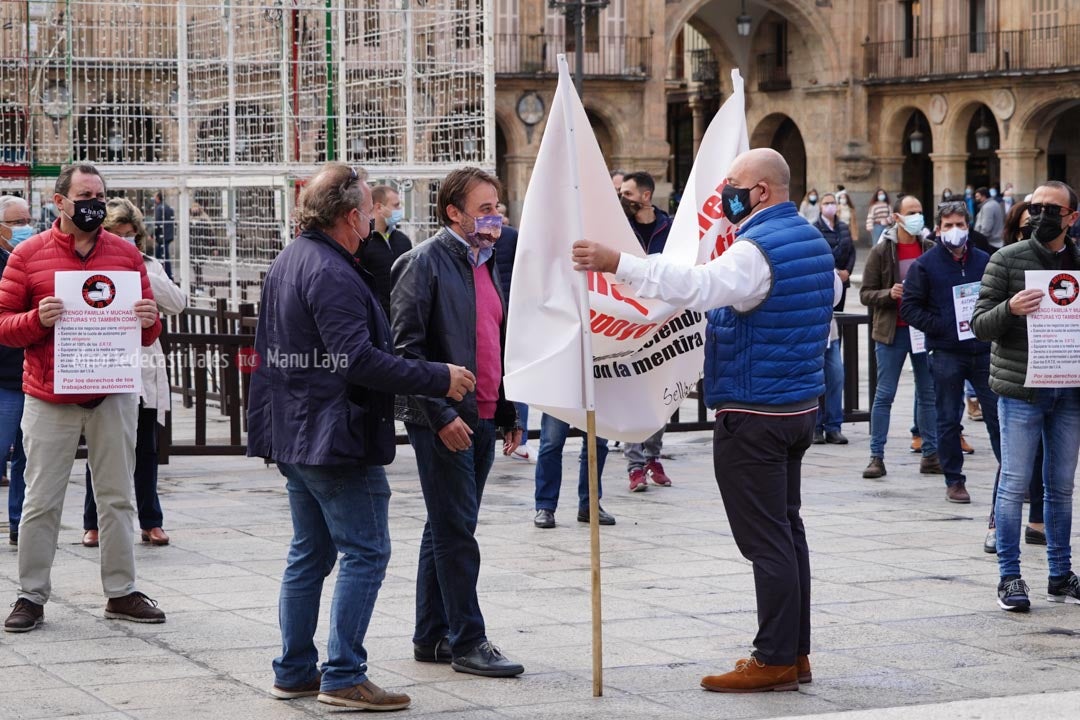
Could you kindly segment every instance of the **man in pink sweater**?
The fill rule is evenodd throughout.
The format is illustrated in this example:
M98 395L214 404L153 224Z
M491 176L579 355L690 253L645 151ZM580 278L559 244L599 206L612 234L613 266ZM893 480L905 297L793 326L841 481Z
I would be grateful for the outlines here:
M480 550L474 535L485 481L494 459L496 437L503 439L502 453L510 455L522 440L514 405L505 398L502 383L506 312L494 256L502 219L498 213L499 181L477 168L465 168L449 174L440 185L437 206L444 227L436 235L400 257L392 269L391 320L397 353L407 358L459 364L475 372L477 387L458 403L450 399L411 396L401 401L397 419L404 421L416 457L428 515L422 537L417 577L414 657L417 661L450 663L455 671L491 677L512 677L525 672L523 666L507 659L488 639L476 592L480 563Z

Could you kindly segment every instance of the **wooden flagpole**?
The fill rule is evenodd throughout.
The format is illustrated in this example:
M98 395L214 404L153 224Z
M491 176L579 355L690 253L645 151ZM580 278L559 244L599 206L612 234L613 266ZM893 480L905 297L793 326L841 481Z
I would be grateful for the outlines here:
M587 275L581 272L578 285L579 299L585 320L582 328L583 400L587 419L586 423L589 478L589 506L591 573L592 658L593 697L603 696L602 608L601 599L600 568L598 474L596 454L595 399L592 368L593 360L591 341L591 331L587 321L589 306ZM577 160L577 144L574 117L570 102L564 96L563 101L564 118L571 146L569 150L569 173L572 186L580 194L580 173ZM584 239L582 209L579 201L576 211L569 214L573 240ZM565 91L570 84L570 76L565 54L558 54L560 80L558 89Z

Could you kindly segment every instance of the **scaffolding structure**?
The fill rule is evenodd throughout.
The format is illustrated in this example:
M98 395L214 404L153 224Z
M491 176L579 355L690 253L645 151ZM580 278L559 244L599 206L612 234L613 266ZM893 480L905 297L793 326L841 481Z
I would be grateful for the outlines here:
M99 165L111 195L126 195L143 210L149 225L155 225L154 195L159 191L174 214L172 258L174 276L195 300L226 296L233 303L257 301L262 273L292 235L291 214L298 188L324 161L337 160L365 167L373 178L398 187L409 219L403 229L419 241L434 227L433 206L439 180L452 169L468 164L494 169L494 84L492 0L0 0L0 192L24 194L43 225L56 216L51 203L53 180L64 164L85 161ZM155 229L160 241L167 224L160 209Z

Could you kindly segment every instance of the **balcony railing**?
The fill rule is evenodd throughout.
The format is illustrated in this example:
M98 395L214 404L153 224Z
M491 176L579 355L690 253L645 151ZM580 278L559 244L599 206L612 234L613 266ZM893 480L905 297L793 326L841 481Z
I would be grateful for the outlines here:
M495 40L495 63L497 75L532 77L557 75L557 56L560 52L566 54L571 73L575 72L576 61L574 39L561 34L497 34ZM644 80L649 77L651 70L652 36L602 36L585 39L583 76L593 78Z
M756 61L758 88L759 92L790 90L792 86L787 66L777 63L776 53L758 54Z
M1053 28L975 33L910 40L870 43L865 45L865 81L869 83L903 82L930 78L999 75L1026 72L1049 73L1080 69L1080 24Z

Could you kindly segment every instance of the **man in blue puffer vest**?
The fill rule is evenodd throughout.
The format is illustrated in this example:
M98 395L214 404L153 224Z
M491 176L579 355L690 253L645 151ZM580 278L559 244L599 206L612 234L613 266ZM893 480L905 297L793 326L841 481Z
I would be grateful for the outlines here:
M705 402L717 411L714 444L715 473L733 535L742 555L753 563L759 626L751 657L737 662L735 671L702 679L703 688L720 692L749 692L797 689L799 682L810 682L810 573L807 543L800 512L801 461L812 440L819 397L824 391L824 359L832 310L842 291L829 245L789 200L790 171L784 158L772 149L755 149L739 156L730 168L722 192L723 212L738 228L736 244L708 264L691 267L670 264L661 254L639 259L585 239L574 244L575 269L614 272L618 280L633 287L638 297L659 298L678 306L709 311L704 373Z
M956 503L969 503L961 446L961 423L964 401L964 380L970 381L977 394L995 457L1000 461L1000 449L996 394L989 387L990 343L976 339L971 328L971 315L978 297L981 279L989 260L989 254L969 244L969 217L965 202L948 202L939 207L937 219L940 243L914 261L905 279L900 311L903 320L924 333L930 369L934 381L937 416L937 448L946 483L946 500ZM958 318L956 310L957 302L968 311Z

